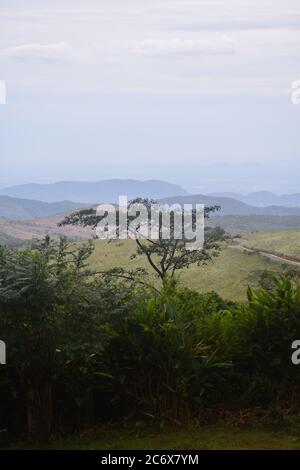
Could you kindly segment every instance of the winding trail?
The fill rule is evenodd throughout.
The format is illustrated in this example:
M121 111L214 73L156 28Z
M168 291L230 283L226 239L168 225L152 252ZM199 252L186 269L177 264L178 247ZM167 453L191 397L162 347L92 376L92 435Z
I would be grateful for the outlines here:
M235 245L230 245L230 248L239 250L247 253L256 254L260 256L262 256L272 261L277 262L288 264L292 266L295 266L300 268L300 260L294 259L288 256L280 255L278 255L264 251L248 247L244 244L247 241L243 239L238 239L238 243Z

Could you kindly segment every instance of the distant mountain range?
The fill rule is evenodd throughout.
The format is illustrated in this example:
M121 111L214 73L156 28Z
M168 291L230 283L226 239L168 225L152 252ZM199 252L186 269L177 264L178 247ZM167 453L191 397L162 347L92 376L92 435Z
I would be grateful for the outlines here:
M300 216L284 216L260 215L228 215L226 216L216 216L212 217L207 221L207 225L212 226L219 226L230 233L257 232L263 232L282 231L300 229Z
M51 184L29 184L7 188L0 191L0 217L18 220L24 220L71 212L78 209L104 202L113 203L117 202L119 195L127 195L129 200L135 197L146 197L169 203L191 204L202 203L207 206L218 205L222 207L218 215L225 216L261 216L265 215L272 216L300 216L300 194L277 196L272 193L264 191L244 195L232 193L216 193L208 195L199 194L190 195L180 186L161 181L146 181L113 179L94 182L62 182Z
M137 197L153 198L157 199L172 196L182 196L187 194L186 190L178 185L156 180L143 181L127 179L112 179L93 182L59 182L51 184L28 184L10 187L0 190L0 195L48 202L69 201L77 201L81 203L105 203L118 202L119 195L126 195L130 199Z
M244 195L238 193L230 192L217 192L209 194L208 196L217 197L223 197L236 199L243 202L247 204L258 206L272 206L274 205L279 206L300 207L300 193L291 194L283 195L277 195L271 192L267 191L259 191Z
M60 228L56 225L66 214L82 208L88 207L93 204L76 203L68 201L49 203L40 201L0 196L0 244L6 244L13 247L19 246L22 241L41 237L48 233L52 236L66 235L71 239L93 237L93 230L80 227L66 227ZM300 228L300 207L296 208L277 206L259 207L250 205L232 198L224 197L216 197L201 195L191 195L189 196L177 196L160 199L160 202L186 204L204 203L206 206L219 205L222 209L211 218L208 224L221 226L230 232L238 232L262 230L268 231L275 230L285 230L295 228Z
M286 207L273 205L265 207L259 207L250 205L236 199L229 197L198 195L190 195L188 196L180 196L161 199L161 202L172 204L177 203L181 205L186 204L203 204L207 206L212 206L217 205L221 206L221 210L216 215L261 215L284 216L300 216L300 207Z
M69 212L86 207L86 204L69 202L70 201L65 201L53 203L24 199L8 197L9 196L0 196L0 217L17 220L22 220L31 219L39 217L45 217L56 214Z

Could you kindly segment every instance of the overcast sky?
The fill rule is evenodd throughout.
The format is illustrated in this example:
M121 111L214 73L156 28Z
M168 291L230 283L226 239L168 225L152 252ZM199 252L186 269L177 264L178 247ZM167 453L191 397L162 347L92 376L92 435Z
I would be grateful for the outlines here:
M0 107L0 187L27 182L49 182L61 180L94 180L116 177L155 178L180 183L192 191L272 189L277 192L292 192L299 189L297 173L300 169L300 106L293 105L290 98L292 82L300 79L300 1L296 0L83 0L0 0L0 78L7 84L7 104Z

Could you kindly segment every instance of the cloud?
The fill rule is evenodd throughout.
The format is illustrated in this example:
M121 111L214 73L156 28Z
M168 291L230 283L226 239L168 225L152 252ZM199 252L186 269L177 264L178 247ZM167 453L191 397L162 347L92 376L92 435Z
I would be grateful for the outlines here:
M6 58L18 60L33 60L56 61L64 61L69 59L72 55L72 47L68 43L64 42L58 42L60 43L44 44L46 45L36 44L26 44L14 47L7 48L0 51L0 56Z
M52 0L51 6L34 9L39 0L27 0L32 3L31 8L0 11L0 56L2 77L19 88L48 89L63 89L66 94L72 86L78 91L97 90L136 92L225 94L232 93L257 94L284 93L289 87L290 82L298 76L300 33L300 0L224 0L136 0L116 0L99 4L98 0L89 0L84 11L81 0L73 0L71 9L67 0ZM20 0L6 0L8 4Z
M234 41L227 37L223 36L224 37L209 39L192 39L182 38L156 39L151 39L143 41L137 46L136 51L137 52L144 55L155 56L166 56L189 55L219 55L234 54Z
M300 30L300 15L295 17L290 19L266 20L264 18L255 20L256 19L250 20L239 18L231 21L229 20L209 20L195 23L192 21L186 24L177 24L170 28L170 30L183 31L232 31L265 30Z

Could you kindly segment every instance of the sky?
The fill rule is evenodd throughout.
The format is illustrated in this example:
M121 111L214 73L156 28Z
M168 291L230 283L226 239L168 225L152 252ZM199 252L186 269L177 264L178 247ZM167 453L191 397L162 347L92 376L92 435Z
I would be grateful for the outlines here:
M300 192L300 107L291 102L292 83L300 79L300 0L43 0L0 0L0 80L6 81L7 103L0 106L0 187L31 182L42 183L69 180L96 180L111 178L162 179L182 185L191 192L228 191L247 192L266 189L279 193Z

